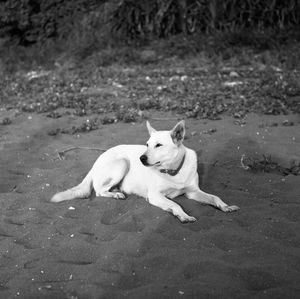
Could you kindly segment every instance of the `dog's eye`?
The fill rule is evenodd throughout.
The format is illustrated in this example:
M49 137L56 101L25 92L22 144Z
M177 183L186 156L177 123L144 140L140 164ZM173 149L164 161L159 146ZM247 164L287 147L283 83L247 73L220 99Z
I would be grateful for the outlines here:
M149 146L147 142L146 146L148 147Z
M163 145L159 143L155 145L155 148L161 147Z

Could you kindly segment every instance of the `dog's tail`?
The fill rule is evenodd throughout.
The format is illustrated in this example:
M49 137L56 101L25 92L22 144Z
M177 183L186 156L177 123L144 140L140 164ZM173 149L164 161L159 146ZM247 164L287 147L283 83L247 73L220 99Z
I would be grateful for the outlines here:
M90 171L80 184L72 188L62 192L57 193L51 198L51 202L58 202L75 199L78 198L85 198L89 196L91 194L92 190L92 176Z

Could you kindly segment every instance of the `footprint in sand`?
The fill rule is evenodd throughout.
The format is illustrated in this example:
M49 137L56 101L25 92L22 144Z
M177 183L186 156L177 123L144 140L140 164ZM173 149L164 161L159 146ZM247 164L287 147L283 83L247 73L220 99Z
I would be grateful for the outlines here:
M96 242L98 238L95 234L91 228L86 227L82 227L78 232L85 237L85 241L88 243L93 244L97 244L97 242Z
M248 267L250 268L245 268L237 270L238 276L240 276L248 288L252 290L259 291L278 287L283 284L284 284L284 282L281 278L277 278L271 274L254 267Z
M24 226L24 222L16 219L10 218L5 218L4 221L5 222L12 225L19 226Z
M88 213L85 207L79 207L77 205L75 209L70 209L64 213L63 217L65 218L74 219L84 219L85 216L86 218L87 213Z
M79 233L84 236L84 239L87 243L95 245L98 244L98 241L103 241L105 242L114 240L118 235L118 234L113 232L110 230L104 230L106 231L98 230L100 231L95 230L95 233L91 228L83 227L79 230Z
M119 232L113 232L109 230L108 231L104 231L99 238L100 241L108 242L113 240L116 239L119 234L117 233Z
M118 223L128 216L128 210L125 210L124 208L116 206L115 208L104 211L104 212L101 218L101 223L105 225L113 225Z
M5 230L1 228L0 229L0 240L4 238L8 238L13 237L13 235Z
M15 244L22 246L26 249L36 249L41 247L37 245L32 243L31 241L26 238L28 237L24 237L22 238L18 238L15 240Z
M94 263L94 261L90 260L75 260L77 261L73 260L59 260L56 262L69 265L77 265L81 266L90 265Z
M36 268L40 266L40 259L34 259L32 260L26 261L23 266L25 270L26 269L32 269Z
M11 267L15 266L15 262L14 258L8 255L2 255L0 259L0 268L2 269L7 267Z
M276 277L269 272L263 271L256 267L250 267L252 266L242 268L225 263L213 261L204 261L199 263L191 264L187 265L184 270L183 274L186 279L192 279L202 277L211 277L217 273L227 278L232 282L245 285L247 289L255 291L261 291L269 289L278 287L284 284L286 282L282 278Z
M130 212L121 213L120 209L116 208L117 209L113 209L105 211L101 219L101 223L105 225L117 225L117 229L124 232L138 232L142 231L145 227L145 225L142 219L138 216L129 214Z
M190 264L189 264L184 268L183 273L183 274L186 279L190 279L197 278L200 276L207 276L214 272L217 273L227 275L229 276L231 271L231 267L219 262L211 261L204 261L196 263Z
M125 219L124 218L124 223L123 221L119 223L118 224L117 226L120 231L127 232L142 232L145 227L145 225L141 217L139 217L135 215L129 215L131 216Z

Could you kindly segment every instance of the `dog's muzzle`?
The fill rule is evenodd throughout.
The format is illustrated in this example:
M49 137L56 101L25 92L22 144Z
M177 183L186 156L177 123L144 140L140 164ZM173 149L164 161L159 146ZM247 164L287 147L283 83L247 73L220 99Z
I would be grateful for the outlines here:
M148 164L148 160L147 162L148 158L146 155L142 155L140 158L140 162L141 161L143 165L147 166Z

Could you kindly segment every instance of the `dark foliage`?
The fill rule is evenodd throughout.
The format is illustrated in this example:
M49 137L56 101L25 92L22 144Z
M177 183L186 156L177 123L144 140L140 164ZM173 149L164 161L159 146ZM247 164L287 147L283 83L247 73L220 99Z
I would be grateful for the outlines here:
M76 22L87 12L95 8L98 1L76 0L6 0L0 2L0 36L9 36L18 40L20 44L26 45L38 42L44 42L47 38L57 37L62 38L68 34Z
M113 25L112 29L131 38L143 38L151 36L163 37L180 32L188 33L199 32L233 32L248 29L262 31L268 28L277 29L288 28L300 24L300 2L296 0L289 0L285 1L273 0L260 1L252 0L166 0L151 0L147 1L139 0L122 0L115 10L112 16Z
M15 38L19 44L26 45L44 41L50 38L64 39L73 31L78 29L78 25L84 18L86 31L106 31L107 35L111 30L124 39L147 39L153 37L164 37L181 32L185 33L204 32L233 32L250 29L263 32L266 28L279 29L286 29L292 26L300 26L300 1L294 0L281 1L275 0L258 1L254 0L165 0L113 0L109 1L105 0L4 0L0 2L0 37L7 36ZM91 22L98 21L94 19L105 19L109 25L102 28L90 26Z
M262 159L260 159L248 158L245 162L244 168L249 169L255 172L259 172L276 173L280 174L284 176L291 174L294 175L299 175L300 173L300 163L296 163L295 161L291 161L290 166L291 167L285 167L281 166L278 162L274 161L271 156L266 156L264 155Z

